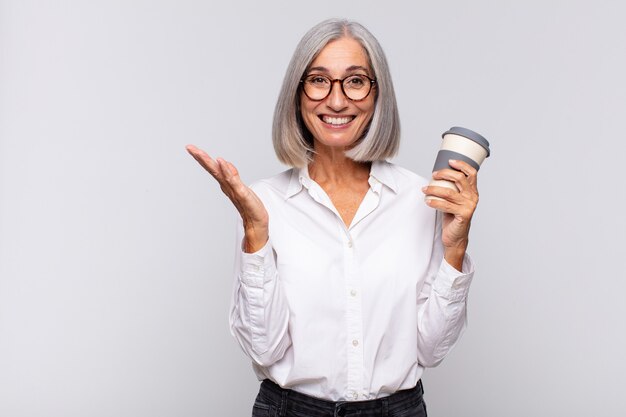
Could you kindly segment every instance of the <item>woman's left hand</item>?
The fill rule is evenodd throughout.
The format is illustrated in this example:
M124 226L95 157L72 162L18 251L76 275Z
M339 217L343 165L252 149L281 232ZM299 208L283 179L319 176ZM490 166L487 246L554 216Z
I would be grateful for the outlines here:
M427 204L431 207L444 212L443 220L442 241L444 248L444 256L447 262L460 271L467 246L471 220L478 203L479 197L477 186L477 170L465 162L451 159L448 164L455 169L443 169L433 173L433 179L451 181L456 185L458 191L443 187L435 186L427 186L422 189L426 196L433 196L441 199L428 199Z

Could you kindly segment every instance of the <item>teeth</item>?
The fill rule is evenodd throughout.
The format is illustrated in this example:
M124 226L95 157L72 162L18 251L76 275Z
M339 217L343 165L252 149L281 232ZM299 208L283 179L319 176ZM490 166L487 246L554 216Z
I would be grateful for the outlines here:
M329 124L336 125L346 124L352 120L352 117L334 117L324 116L323 119L324 122Z

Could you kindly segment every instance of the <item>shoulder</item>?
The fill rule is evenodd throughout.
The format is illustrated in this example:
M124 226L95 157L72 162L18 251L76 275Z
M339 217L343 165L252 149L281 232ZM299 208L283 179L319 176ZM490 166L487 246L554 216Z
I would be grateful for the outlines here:
M286 198L288 192L294 175L294 168L291 168L273 176L265 179L258 180L250 184L250 188L262 198L269 198L273 197Z
M417 174L410 170L393 163L384 161L377 162L376 170L381 173L382 176L386 177L388 181L394 185L398 192L401 192L409 190L421 190L421 187L428 185L429 180Z
M410 170L392 163L384 162L384 166L379 163L373 165L384 179L376 178L385 185L390 192L383 192L381 198L381 205L387 214L393 213L389 216L401 219L406 223L407 230L418 230L431 231L435 227L437 211L430 207L424 203L424 194L421 189L428 184L429 180L417 174ZM426 235L432 236L428 231Z

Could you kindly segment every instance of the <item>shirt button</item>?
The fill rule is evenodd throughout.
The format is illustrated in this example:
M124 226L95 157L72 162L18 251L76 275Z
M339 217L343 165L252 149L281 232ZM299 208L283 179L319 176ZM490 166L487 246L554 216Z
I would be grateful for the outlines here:
M353 242L351 241L350 240L347 244L348 247L351 248L353 247Z
M356 346L354 347L358 346L359 343L358 340L354 339L352 342L353 346Z
M354 289L353 289L350 291L350 295L354 297L355 295L356 297L357 291Z

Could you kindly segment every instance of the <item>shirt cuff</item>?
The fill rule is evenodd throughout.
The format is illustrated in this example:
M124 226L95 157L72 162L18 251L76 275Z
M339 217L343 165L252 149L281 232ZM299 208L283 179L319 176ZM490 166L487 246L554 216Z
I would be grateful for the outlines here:
M250 287L262 288L265 283L271 280L274 275L275 268L275 264L272 247L269 238L264 246L256 252L252 253L247 253L242 250L241 257L241 270L240 279L243 284Z
M467 272L461 272L452 267L444 258L434 283L434 289L437 294L453 302L458 302L466 299L469 291L470 286L474 273L474 265L470 256L466 254L463 260L462 266L462 270Z

